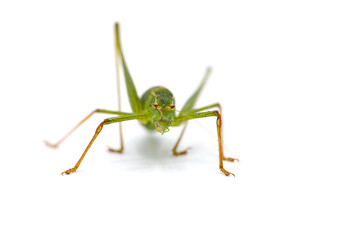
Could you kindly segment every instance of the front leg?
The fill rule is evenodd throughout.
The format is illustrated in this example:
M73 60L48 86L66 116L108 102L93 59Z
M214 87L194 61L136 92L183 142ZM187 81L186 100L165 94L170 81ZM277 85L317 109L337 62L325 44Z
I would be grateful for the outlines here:
M224 157L223 145L222 126L222 117L220 112L218 111L206 111L208 112L204 112L189 114L185 116L180 116L175 119L175 121L174 125L179 125L184 121L192 119L208 117L215 116L217 117L216 123L217 125L218 141L219 151L219 167L222 172L227 176L231 175L235 176L234 174L225 170L223 166L223 162L224 160L231 161L238 161L238 159L234 158Z
M66 174L68 175L76 171L80 165L85 156L95 140L101 131L104 125L112 124L113 123L126 121L130 120L146 118L144 114L140 114L132 113L134 114L129 114L125 116L122 116L114 117L106 119L100 123L96 130L94 135L90 141L82 155L78 161L73 168L67 170L61 173L62 175Z
M222 127L222 118L221 114L217 111L215 111L217 116L217 131L218 135L219 151L219 156L221 156L219 162L219 167L222 172L227 176L231 175L235 176L234 174L227 171L223 168L223 160L234 162L235 161L240 161L236 158L225 157L223 151L223 146Z

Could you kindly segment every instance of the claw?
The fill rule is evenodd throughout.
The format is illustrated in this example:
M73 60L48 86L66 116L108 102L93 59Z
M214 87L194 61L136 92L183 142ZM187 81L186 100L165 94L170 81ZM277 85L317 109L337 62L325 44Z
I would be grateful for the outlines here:
M224 160L232 162L237 161L239 162L239 159L235 158L227 157L223 157L223 161Z
M76 171L76 168L72 168L70 169L69 169L61 173L61 175L67 174L68 175L71 173Z
M122 153L123 152L123 148L117 149L112 148L108 147L108 151L118 153Z
M45 145L52 148L57 148L58 146L58 144L53 144L49 142L46 140L44 140Z
M224 168L220 168L220 169L226 176L233 175L234 177L236 176L232 173L225 170Z
M190 148L191 150L191 147L188 147L187 149L181 152L177 152L176 150L173 150L173 155L178 156L187 154L187 152Z

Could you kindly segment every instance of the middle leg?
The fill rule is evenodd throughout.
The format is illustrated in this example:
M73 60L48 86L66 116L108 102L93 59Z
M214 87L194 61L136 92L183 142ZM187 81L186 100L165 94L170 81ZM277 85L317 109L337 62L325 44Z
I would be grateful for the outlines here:
M179 144L182 138L187 127L188 122L186 121L184 124L183 130L182 131L175 145L172 150L173 154L173 155L178 156L186 154L190 147L189 147L183 151L179 152L177 150ZM219 108L220 114L221 112L221 107L219 103L215 103L201 108L195 109L191 111L187 114L183 113L185 115L187 115L191 114L205 110L216 107ZM226 160L228 159L223 159Z

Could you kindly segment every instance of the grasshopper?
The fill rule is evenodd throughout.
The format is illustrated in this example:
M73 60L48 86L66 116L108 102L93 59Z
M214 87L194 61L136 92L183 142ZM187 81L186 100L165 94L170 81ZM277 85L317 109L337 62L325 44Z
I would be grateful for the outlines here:
M201 108L194 108L195 103L206 82L211 72L211 68L207 69L202 81L200 85L188 100L180 111L176 111L175 104L175 99L173 95L167 88L160 86L153 87L148 90L139 99L135 86L128 69L124 56L120 39L119 24L115 22L115 58L117 83L118 101L118 111L113 111L101 109L96 109L89 114L62 138L54 144L44 141L48 146L56 148L83 123L96 113L101 113L117 115L116 117L106 118L97 127L94 135L88 144L82 155L74 167L61 173L63 174L71 174L77 170L88 151L99 134L102 130L104 125L119 123L120 141L120 149L115 149L109 148L109 151L119 153L123 152L124 147L121 122L132 120L137 120L145 127L150 130L155 130L162 134L169 131L169 127L176 127L184 124L184 127L172 151L175 156L187 154L187 150L181 151L176 150L182 138L187 125L187 121L193 119L209 117L216 117L216 121L219 152L219 168L226 176L235 175L225 170L222 164L224 160L233 162L239 160L235 158L224 157L222 130L222 120L221 107L219 103L212 104ZM126 87L132 111L132 113L122 112L120 102L120 93L119 66L122 65L125 77ZM210 111L204 111L213 108L218 108L218 110Z

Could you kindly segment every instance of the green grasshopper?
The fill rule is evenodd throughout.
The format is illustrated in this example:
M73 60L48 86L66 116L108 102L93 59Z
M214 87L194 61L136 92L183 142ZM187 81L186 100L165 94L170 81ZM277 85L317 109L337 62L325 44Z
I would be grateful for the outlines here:
M175 127L184 124L184 127L177 142L172 150L173 154L176 156L187 154L187 150L178 152L177 148L186 128L187 120L215 116L216 118L219 152L219 168L226 176L235 175L225 170L223 166L223 161L239 161L235 158L224 157L222 134L222 124L221 105L217 103L200 108L194 109L195 103L209 76L212 69L208 68L204 77L200 85L197 89L184 105L178 115L175 114L175 100L173 95L169 90L164 87L160 86L153 87L146 91L141 98L139 98L134 84L129 72L124 56L120 40L119 28L119 24L115 22L115 57L117 81L118 101L118 105L119 111L113 111L101 109L97 109L93 111L87 116L62 138L58 142L54 144L44 141L48 146L56 148L73 132L83 123L95 113L113 114L118 116L105 119L99 125L96 130L94 135L90 141L82 155L74 167L61 173L63 174L69 174L76 171L90 148L102 129L104 125L115 123L119 123L120 139L120 149L113 149L109 148L109 151L121 153L124 149L121 122L131 120L137 120L148 129L157 131L163 134L169 131L169 127ZM122 64L130 104L133 112L129 113L120 111L120 96L119 65ZM218 108L218 110L212 111L203 111L212 108Z

